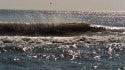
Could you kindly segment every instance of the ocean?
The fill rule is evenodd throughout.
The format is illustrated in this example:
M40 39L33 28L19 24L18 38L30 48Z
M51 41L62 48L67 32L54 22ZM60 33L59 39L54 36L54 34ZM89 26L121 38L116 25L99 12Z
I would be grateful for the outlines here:
M0 23L15 23L19 24L28 23L55 23L53 24L62 23L86 23L92 26L93 27L103 27L107 30L103 31L88 31L83 33L79 35L71 36L24 36L26 35L22 36L14 35L16 36L2 35L0 37L0 70L125 70L125 18L125 12L90 12L84 11L86 12L76 11L50 11L30 10L0 10Z

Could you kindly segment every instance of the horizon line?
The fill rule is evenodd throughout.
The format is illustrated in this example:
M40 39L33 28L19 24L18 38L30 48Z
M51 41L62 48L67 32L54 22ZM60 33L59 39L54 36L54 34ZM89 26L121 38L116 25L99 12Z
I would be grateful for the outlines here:
M10 8L11 9L7 8L9 9L6 8L2 9L1 7L0 10L14 10L27 11L65 11L63 12L67 11L72 12L74 11L79 12L125 12L125 10L116 10L118 11L114 10L63 10L65 9L61 10L54 9L56 10L52 9L16 9L12 8L14 9Z

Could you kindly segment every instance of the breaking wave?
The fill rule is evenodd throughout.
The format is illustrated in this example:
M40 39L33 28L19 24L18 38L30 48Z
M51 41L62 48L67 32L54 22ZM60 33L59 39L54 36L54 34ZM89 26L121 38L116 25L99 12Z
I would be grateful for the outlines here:
M122 32L124 33L125 29L125 27L115 27L107 26L99 25L95 25L84 23L11 23L13 22L9 23L7 23L3 22L5 23L0 23L0 35L22 35L27 36L25 35L34 36L39 36L37 35L42 36L42 35L47 36L59 36L72 35L70 36L75 35L79 35L80 33L80 35L84 33L89 31L92 32L98 32L107 31Z

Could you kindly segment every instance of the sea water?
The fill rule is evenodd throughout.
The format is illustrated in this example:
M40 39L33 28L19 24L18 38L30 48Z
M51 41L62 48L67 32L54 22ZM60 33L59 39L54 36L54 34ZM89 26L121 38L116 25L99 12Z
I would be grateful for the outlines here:
M125 70L125 36L124 31L105 31L103 32L99 31L101 32L87 32L79 36L65 37L52 36L46 37L38 36L38 37L18 36L0 36L0 70ZM120 27L124 28L125 20L125 12L90 12L64 11L44 11L36 10L38 11L26 10L0 10L0 21L1 23L8 22L20 22L33 23L37 22L46 23L85 23L97 25L108 26L111 28L114 27L120 28Z

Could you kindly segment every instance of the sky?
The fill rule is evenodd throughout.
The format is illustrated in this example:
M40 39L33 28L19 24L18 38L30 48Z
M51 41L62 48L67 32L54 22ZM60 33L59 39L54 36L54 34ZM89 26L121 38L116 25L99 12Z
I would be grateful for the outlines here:
M73 10L80 11L124 11L125 9L125 0L0 0L0 9L15 9L32 10L32 9L35 10L68 10L75 11Z

